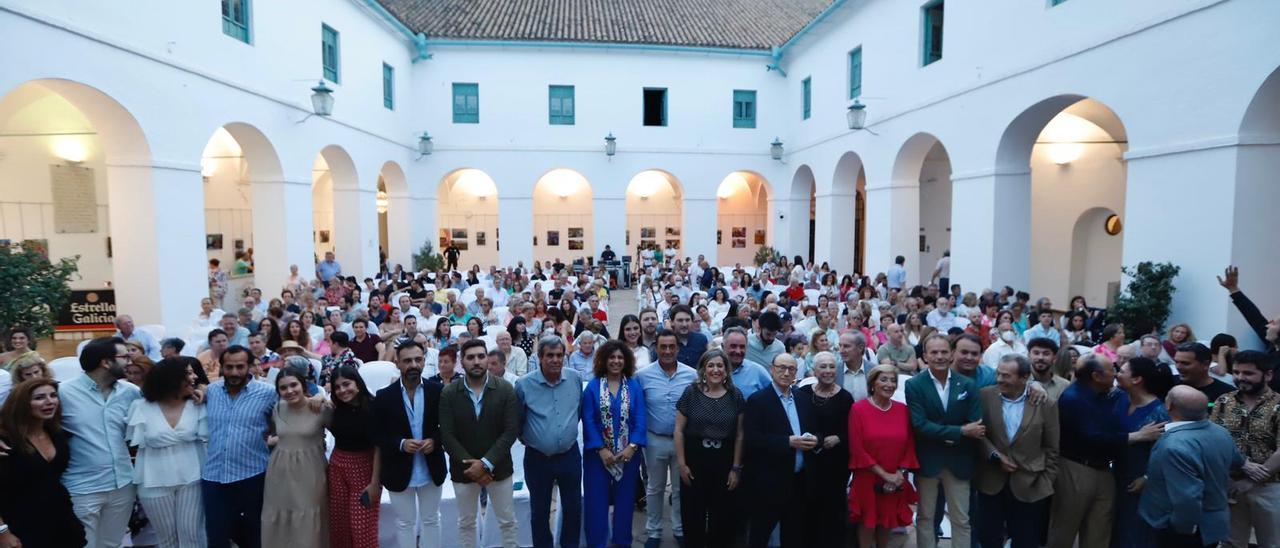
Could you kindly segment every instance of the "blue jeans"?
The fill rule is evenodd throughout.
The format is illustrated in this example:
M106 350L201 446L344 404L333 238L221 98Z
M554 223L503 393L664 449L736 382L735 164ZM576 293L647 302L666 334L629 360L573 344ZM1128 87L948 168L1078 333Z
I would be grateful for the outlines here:
M226 548L233 540L239 548L261 548L261 517L263 504L265 473L245 479L231 483L221 483L204 480L201 488L205 510L205 524L208 546L216 548Z
M552 493L553 487L558 485L560 496L560 522L559 543L562 548L577 547L581 544L582 476L582 458L576 443L567 451L551 457L527 446L524 459L525 480L530 492L530 509L532 522L532 537L534 548L550 548L555 545L549 522Z

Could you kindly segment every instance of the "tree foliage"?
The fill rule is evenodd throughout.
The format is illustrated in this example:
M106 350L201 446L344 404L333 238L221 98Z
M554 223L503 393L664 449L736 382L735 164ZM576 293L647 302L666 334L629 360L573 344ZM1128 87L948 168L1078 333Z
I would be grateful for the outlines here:
M429 238L422 246L418 252L413 254L412 261L414 266L415 272L420 272L424 270L435 271L443 269L445 264L443 258L440 254L435 252L434 248Z
M754 264L758 267L770 262L775 263L779 262L781 255L776 249L770 246L764 245L757 250L753 259Z
M56 312L66 306L71 291L69 281L76 272L79 256L60 259L54 264L44 254L32 249L0 248L0 285L5 293L0 300L0 331L6 331L12 326L24 326L30 328L38 338L48 336L53 332Z
M1166 322L1171 312L1171 303L1173 294L1176 290L1174 282L1181 268L1170 263L1156 263L1145 261L1133 267L1122 267L1122 272L1131 279L1107 313L1107 323L1121 322L1125 327L1126 336L1135 339L1149 333L1162 333Z

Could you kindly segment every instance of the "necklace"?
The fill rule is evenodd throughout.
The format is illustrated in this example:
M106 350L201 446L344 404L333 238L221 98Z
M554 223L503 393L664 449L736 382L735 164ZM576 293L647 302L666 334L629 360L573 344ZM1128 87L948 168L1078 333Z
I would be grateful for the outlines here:
M874 397L870 399L871 404L878 409L883 412L888 412L892 407L892 400L889 401L888 405L881 407L876 401Z

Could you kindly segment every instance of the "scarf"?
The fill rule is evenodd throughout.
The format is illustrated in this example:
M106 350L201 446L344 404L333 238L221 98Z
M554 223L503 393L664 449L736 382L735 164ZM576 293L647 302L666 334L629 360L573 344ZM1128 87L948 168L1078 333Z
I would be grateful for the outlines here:
M629 443L629 431L628 422L630 410L630 394L627 380L623 379L620 383L618 396L619 400L619 426L615 432L611 402L607 378L600 378L600 398L599 405L603 427L603 438L604 446L608 448L617 456ZM624 463L616 462L606 468L615 481L620 481L624 472Z

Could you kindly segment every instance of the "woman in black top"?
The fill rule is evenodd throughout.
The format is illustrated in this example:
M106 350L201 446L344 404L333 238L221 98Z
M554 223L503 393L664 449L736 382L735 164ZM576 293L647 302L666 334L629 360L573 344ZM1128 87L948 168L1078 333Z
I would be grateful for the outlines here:
M528 332L528 327L526 319L522 316L516 315L507 324L507 331L511 336L513 345L522 349L527 357L534 357L533 352L536 340L534 336Z
M817 416L817 429L813 433L821 442L806 458L814 458L810 476L811 510L807 513L806 540L813 546L846 546L848 516L847 489L849 481L848 418L853 402L853 396L837 383L838 373L835 355L824 351L816 354L813 359L812 371L817 383L798 388L794 397L811 399Z
M73 511L69 493L59 480L70 461L67 434L60 429L61 415L56 382L50 378L36 378L16 385L0 411L0 440L12 448L9 455L0 459L0 530L0 546L59 547L78 547L86 544L83 526Z
M328 497L330 545L335 546L376 546L378 539L378 512L381 496L379 449L375 446L374 433L376 429L371 403L373 398L355 367L341 366L333 372L332 380L334 409L328 428L335 438L335 446L328 466Z
M744 399L741 392L733 384L727 355L719 349L705 352L697 364L698 381L688 386L678 401L674 434L674 444L683 487L680 492L682 518L686 543L690 546L729 547L741 526L733 510L729 492L736 490L741 472Z

